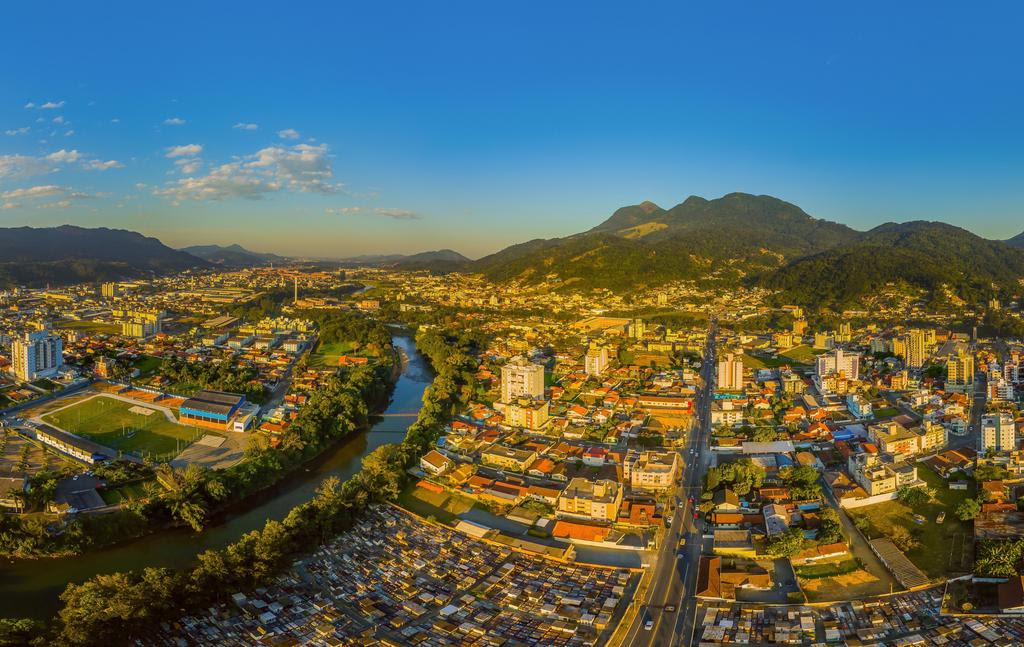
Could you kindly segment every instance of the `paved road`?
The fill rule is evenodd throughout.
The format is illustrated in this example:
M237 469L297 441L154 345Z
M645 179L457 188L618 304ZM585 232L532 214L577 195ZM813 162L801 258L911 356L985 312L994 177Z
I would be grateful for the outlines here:
M652 568L650 584L644 597L636 602L642 606L625 635L622 644L634 647L656 647L690 644L696 613L696 601L695 596L697 569L701 553L710 548L710 540L702 540L701 521L694 520L690 497L698 502L705 473L710 461L709 439L710 433L710 407L715 381L715 336L718 328L713 320L710 328L701 374L704 384L697 399L695 420L683 452L685 467L681 484L676 493L680 503L673 516L673 522L666 532ZM648 617L655 625L649 630L644 627ZM675 605L676 612L664 610L667 605ZM679 547L680 536L685 538L685 546Z

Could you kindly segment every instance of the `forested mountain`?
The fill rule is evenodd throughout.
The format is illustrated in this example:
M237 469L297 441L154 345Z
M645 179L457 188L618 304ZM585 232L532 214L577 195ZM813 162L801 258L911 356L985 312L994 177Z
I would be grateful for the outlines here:
M393 262L396 268L410 270L427 270L441 272L449 272L464 268L472 261L465 256L451 249L440 250L423 252L402 257Z
M859 233L843 225L813 218L794 205L772 197L733 193L713 201L694 196L667 210L648 202L619 209L606 221L587 232L561 239L537 240L508 248L474 263L473 268L498 281L519 278L528 282L539 282L549 275L556 275L568 285L611 287L625 287L631 285L655 285L679 278L699 278L726 263L737 270L736 277L773 269L789 259L857 239Z
M1019 288L1018 280L1024 276L1024 251L998 241L987 240L955 226L936 222L915 221L901 224L886 223L863 234L857 242L799 259L762 278L765 286L785 291L794 301L806 304L846 304L891 282L904 282L912 286L932 290L945 283L961 296L976 299L1004 290Z
M595 287L620 288L651 286L678 279L701 279L713 272L734 285L762 285L782 291L784 298L808 305L846 305L892 281L930 290L944 284L969 299L1018 288L1017 280L1024 276L1024 252L1003 242L983 239L961 228L934 222L889 223L863 233L841 224L813 218L798 207L773 197L734 193L712 201L693 196L667 211L650 201L621 208L603 223L584 233L558 239L535 240L507 248L473 263L470 267L496 281L521 280L530 284L547 280L566 289ZM1024 242L1024 234L1011 241Z
M270 253L253 252L237 244L223 246L211 244L212 245L199 245L182 248L182 251L216 264L239 267L259 265L275 262L281 262L289 259Z
M19 227L15 228L0 228L0 284L7 286L17 285L40 286L48 284L58 285L79 282L113 280L180 271L191 268L208 266L207 262L190 254L168 247L156 239L131 231L103 228L85 228L68 225L50 228Z
M1016 247L1024 248L1024 232L1021 233L1014 237L1004 242L1010 245Z

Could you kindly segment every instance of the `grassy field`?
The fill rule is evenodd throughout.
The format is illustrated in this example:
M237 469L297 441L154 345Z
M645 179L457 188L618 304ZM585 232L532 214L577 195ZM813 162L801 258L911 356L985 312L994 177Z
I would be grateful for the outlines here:
M147 375L153 371L161 365L163 359L147 355L142 355L133 362L133 367L139 370L142 375Z
M973 562L973 531L971 524L959 521L953 511L964 499L976 496L973 487L965 491L950 490L942 479L922 464L918 464L918 476L936 491L937 499L915 510L898 501L891 501L847 511L854 520L866 519L869 528L868 535L871 539L885 536L892 527L898 525L910 530L919 541L919 545L908 552L907 557L930 577L941 577L969 572ZM920 514L925 517L924 523L916 523L913 519L913 514ZM945 512L945 521L941 524L934 522L940 512Z
M900 413L898 409L890 407L885 407L873 411L874 417L878 419L891 417L899 414Z
M474 501L453 492L435 493L411 484L400 493L397 502L399 506L422 517L432 517L438 521L446 524L454 521L458 515L470 510L474 506Z
M101 322L86 320L65 320L54 325L55 328L59 328L74 330L89 333L120 334L121 328L118 324Z
M309 365L313 367L330 367L337 366L339 356L354 353L356 346L353 342L344 341L327 344L322 343L317 347L316 352L311 355L309 359Z
M794 572L798 577L811 579L843 575L857 571L861 569L861 565L857 559L846 559L844 560L804 565L794 567Z
M796 346L779 354L780 357L787 358L795 363L802 364L811 364L815 362L817 355L825 351L817 351L807 344Z
M87 438L113 449L147 455L159 455L175 454L205 432L201 430L170 422L161 411L156 410L148 416L131 412L133 404L112 398L100 396L43 416L43 420L60 428Z
M101 491L101 496L108 505L112 505L120 503L123 501L129 501L141 499L146 496L144 483L142 482L128 484L108 491Z

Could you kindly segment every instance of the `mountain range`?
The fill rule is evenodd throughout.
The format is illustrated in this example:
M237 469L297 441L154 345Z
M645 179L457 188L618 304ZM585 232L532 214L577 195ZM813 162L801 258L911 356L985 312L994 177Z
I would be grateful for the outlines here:
M339 260L342 265L368 265L413 270L478 272L497 282L545 283L555 290L602 288L625 290L649 288L680 279L704 280L711 277L725 287L762 286L778 290L784 300L808 306L846 306L892 282L932 291L944 285L966 298L1019 294L1024 273L1024 233L1005 241L987 240L964 229L939 222L886 223L865 232L811 216L797 206L771 196L732 193L713 200L692 196L667 210L651 202L623 207L590 230L560 238L530 240L474 261L449 248L409 255L367 255ZM291 260L274 254L253 252L241 246L200 245L175 250L153 238L129 231L103 228L89 229L67 225L53 228L0 228L0 285L39 285L122 279L219 266L239 267Z
M285 257L270 253L253 252L237 244L223 246L213 244L209 245L198 245L181 248L182 251L215 264L227 266L241 267L266 264L276 262L281 262L289 260Z
M7 287L18 285L40 286L48 284L56 285L82 282L117 280L172 273L192 268L209 266L207 262L190 254L168 247L155 238L125 230L102 228L85 228L68 225L50 228L34 228L30 227L0 228L0 285Z
M512 246L468 265L466 269L481 272L496 282L516 280L529 284L547 282L557 289L653 287L676 279L701 279L713 274L730 286L760 285L780 290L786 300L806 305L847 305L892 281L931 291L945 284L962 296L972 298L1019 289L1024 270L1024 233L1009 241L989 241L959 227L936 222L887 223L863 233L838 223L814 218L795 205L770 196L733 193L711 201L694 195L668 210L650 202L619 208L611 217L588 231L562 238L531 241Z

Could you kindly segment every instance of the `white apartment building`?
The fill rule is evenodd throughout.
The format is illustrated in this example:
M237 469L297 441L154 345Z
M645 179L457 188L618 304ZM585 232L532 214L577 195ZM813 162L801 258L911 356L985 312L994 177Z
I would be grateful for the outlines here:
M510 403L520 398L528 398L532 399L543 398L545 385L544 380L544 366L528 362L524 357L515 357L501 368L501 402Z
M1014 418L1008 413L1002 412L997 414L983 416L980 452L985 452L991 449L998 452L1016 451L1016 432Z
M12 371L19 380L28 381L55 376L63 363L61 338L45 329L25 333L23 337L15 339L12 343Z
M845 352L841 349L837 349L829 353L819 356L816 363L816 372L819 378L823 378L829 375L843 375L847 380L854 381L859 380L859 374L860 358L859 354L853 354Z
M588 350L585 357L585 372L591 376L598 376L604 373L609 364L608 349L603 346L592 345Z
M742 390L743 386L743 367L742 356L736 356L731 353L726 355L723 359L719 361L717 369L717 390Z

